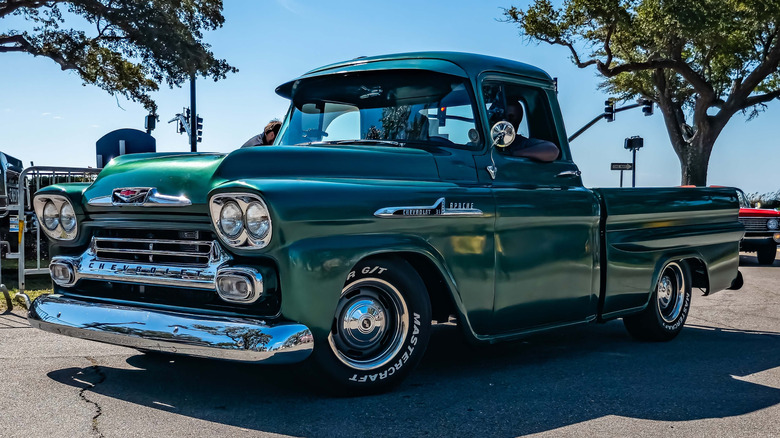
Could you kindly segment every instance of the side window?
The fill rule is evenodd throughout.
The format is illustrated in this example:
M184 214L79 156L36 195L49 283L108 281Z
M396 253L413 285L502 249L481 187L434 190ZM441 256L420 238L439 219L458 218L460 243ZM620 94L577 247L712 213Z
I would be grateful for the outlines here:
M483 84L484 103L489 120L490 126L499 121L508 121L513 125L520 136L533 140L534 144L551 142L559 149L557 133L553 119L547 95L544 90L530 86L517 84L509 81L487 80ZM514 156L524 156L515 152Z

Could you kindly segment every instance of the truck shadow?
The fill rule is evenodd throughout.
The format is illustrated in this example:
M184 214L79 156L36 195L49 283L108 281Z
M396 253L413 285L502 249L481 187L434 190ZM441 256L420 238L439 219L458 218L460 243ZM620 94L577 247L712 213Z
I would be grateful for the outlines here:
M567 329L536 336L521 342L477 348L466 345L453 325L436 326L424 361L403 385L391 393L363 398L330 398L311 391L297 367L264 367L179 357L163 359L137 354L126 359L135 369L100 366L99 376L87 368L70 368L50 372L49 377L64 384L84 389L84 380L97 385L88 391L121 400L190 417L264 432L298 436L343 436L460 435L486 434L501 438L545 431L609 415L651 420L680 421L737 416L780 404L780 389L760 384L768 375L757 374L780 366L779 333L728 331L701 326L688 326L673 342L658 344L637 342L628 337L618 320L606 324Z

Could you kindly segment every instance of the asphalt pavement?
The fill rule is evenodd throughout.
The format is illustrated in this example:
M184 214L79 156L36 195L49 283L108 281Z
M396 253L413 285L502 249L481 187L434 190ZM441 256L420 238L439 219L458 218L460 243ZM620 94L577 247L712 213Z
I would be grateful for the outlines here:
M436 325L428 351L420 366L401 387L388 394L358 398L331 398L309 389L299 367L257 366L189 358L148 356L129 349L59 336L30 328L20 310L0 315L0 437L294 436L387 437L446 436L510 437L533 434L540 436L601 436L780 437L780 260L770 267L759 267L752 255L741 256L745 285L740 291L723 291L706 298L695 291L688 323L679 337L668 343L644 343L631 340L620 321L576 327L533 336L523 341L477 348L465 345L455 325Z

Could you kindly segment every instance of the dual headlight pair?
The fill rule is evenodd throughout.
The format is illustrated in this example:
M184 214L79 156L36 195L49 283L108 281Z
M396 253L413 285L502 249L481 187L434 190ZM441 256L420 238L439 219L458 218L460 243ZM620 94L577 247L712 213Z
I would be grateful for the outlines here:
M272 231L271 218L267 207L263 200L257 195L242 193L222 193L213 196L210 201L210 209L211 217L217 231L225 242L234 247L264 248L270 242Z
M43 195L34 198L34 209L45 233L51 238L57 240L74 240L78 232L77 219L73 206L66 197L60 195Z

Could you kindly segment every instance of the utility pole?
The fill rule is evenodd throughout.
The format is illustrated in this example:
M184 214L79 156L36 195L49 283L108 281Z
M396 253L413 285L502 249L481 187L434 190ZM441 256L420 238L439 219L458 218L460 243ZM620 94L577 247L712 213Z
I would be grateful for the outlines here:
M190 85L191 103L190 107L191 111L190 125L189 136L190 138L191 152L197 152L197 135L195 134L197 131L197 121L196 98L196 78L195 73L192 73L190 77Z

